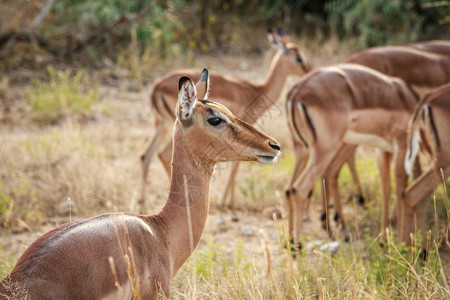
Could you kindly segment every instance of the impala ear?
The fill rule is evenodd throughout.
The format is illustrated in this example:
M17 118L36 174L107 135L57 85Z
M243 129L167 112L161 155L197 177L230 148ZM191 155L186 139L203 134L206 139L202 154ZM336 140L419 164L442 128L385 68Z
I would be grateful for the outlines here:
M195 107L197 95L196 89L191 79L184 76L180 78L179 83L178 103L177 108L177 116L179 120L184 121L190 119L192 115L193 108Z
M209 93L209 73L207 69L205 67L202 72L201 76L199 80L196 84L197 96L200 99L208 99Z
M279 27L276 32L274 30L270 29L268 31L268 39L272 46L278 49L281 49L286 50L286 43L287 35L284 29L280 27Z

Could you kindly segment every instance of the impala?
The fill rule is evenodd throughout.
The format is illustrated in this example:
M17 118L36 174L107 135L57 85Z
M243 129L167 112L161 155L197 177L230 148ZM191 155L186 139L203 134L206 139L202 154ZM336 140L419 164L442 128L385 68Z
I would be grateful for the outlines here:
M409 84L419 87L435 87L450 82L450 54L446 56L433 53L432 49L436 49L439 47L433 47L422 42L422 49L428 49L428 51L424 51L407 46L390 46L369 48L361 51L351 56L346 62L360 64L369 67L387 75L400 78Z
M414 232L415 218L420 212L424 212L428 197L439 184L443 180L450 174L450 135L448 131L450 128L450 84L446 84L430 92L423 97L420 103L416 108L410 122L408 134L408 147L405 162L405 167L409 175L412 174L414 167L414 161L419 152L420 143L424 144L424 146L431 158L432 165L430 169L417 178L404 192L404 196L400 202L402 208L399 223L400 239L405 242L410 242L410 233ZM419 222L418 226L425 234L424 222ZM424 221L420 216L417 220Z
M450 41L436 40L401 46L390 46L376 47L363 50L355 54L345 62L360 64L374 69L388 75L401 78L407 83L418 87L427 88L435 87L443 83L450 81ZM325 187L331 197L334 201L336 210L335 219L345 230L345 223L342 213L342 206L336 188L329 189L327 184L337 184L338 175L343 164L348 160L352 176L358 187L359 194L362 195L362 190L358 181L354 165L353 165L355 146L342 150L342 154L335 159L327 174ZM382 181L383 190L385 194L384 197L389 197L390 190L389 169L385 169L386 161L391 159L388 153L384 153L379 159L379 165ZM322 214L323 228L329 228L325 206ZM304 165L306 158L298 158L300 165ZM324 197L324 206L328 205L328 198ZM418 169L413 176L417 176ZM288 194L295 191L288 191ZM300 169L297 172L297 176Z
M287 42L283 30L278 33L269 32L269 40L278 50L272 61L267 79L263 84L258 84L234 77L217 74L211 74L211 79L216 87L211 91L211 97L230 108L238 117L251 124L255 123L259 117L274 105L281 93L285 82L289 75L301 76L310 71L311 67L301 50L295 44ZM168 174L170 174L171 153L172 141L166 139L170 126L175 118L174 111L178 97L172 88L180 76L188 76L194 79L200 78L200 72L192 70L185 70L171 73L154 83L150 95L150 105L155 117L155 123L156 133L145 153L141 156L142 174L142 186L140 202L141 210L145 205L147 173L152 158L155 153L160 151L158 155ZM230 199L230 206L233 220L238 220L234 213L235 207L235 177L239 166L238 162L232 164L230 175L223 195L221 199L220 210L224 212L226 200ZM223 221L222 214L219 218L219 222Z
M421 42L413 44L407 45L407 46L427 52L428 52L445 56L450 57L450 41L442 40L433 40L431 41Z
M302 215L305 201L318 178L325 175L329 181L340 165L335 163L345 161L353 152L356 145L364 145L379 148L384 154L380 165L383 184L383 228L387 226L389 190L389 163L393 155L396 181L396 194L398 199L405 186L407 176L403 166L406 149L406 130L409 119L418 101L418 95L405 83L400 79L387 76L369 68L353 64L345 64L317 69L306 76L289 91L287 103L289 121L297 151L307 153L306 159L297 161L290 183L290 190L294 192L287 195L287 201L289 213L289 231L294 243L298 243L303 224ZM338 197L337 181L329 182L330 196L334 198ZM345 224L341 217L341 224Z
M1 299L19 298L27 296L31 299L129 299L133 296L144 299L156 299L159 293L169 296L171 280L198 244L207 219L209 204L209 187L215 162L234 161L256 161L267 163L274 161L281 149L277 142L235 116L224 105L208 100L198 99L196 90L201 91L200 98L205 97L208 90L208 73L205 68L196 89L191 79L184 77L180 79L173 138L173 160L170 190L167 202L157 215L135 215L127 213L107 214L62 225L38 238L23 254L10 274L0 284Z

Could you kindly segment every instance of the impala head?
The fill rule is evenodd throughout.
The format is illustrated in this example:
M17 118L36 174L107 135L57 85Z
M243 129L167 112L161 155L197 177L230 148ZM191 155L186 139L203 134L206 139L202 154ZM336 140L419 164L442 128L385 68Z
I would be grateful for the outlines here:
M276 140L264 134L245 122L235 116L223 105L216 102L205 99L208 93L209 81L208 71L205 68L199 81L195 86L190 78L186 77L179 78L179 87L178 102L176 111L177 119L177 132L182 132L183 138L187 148L193 156L197 157L201 160L212 162L233 161L258 161L264 163L268 163L274 161L280 152L280 145Z
M269 28L268 35L268 39L272 46L279 49L277 60L279 63L283 64L286 69L287 67L288 74L297 75L301 76L308 72L312 70L312 67L308 61L305 55L295 43L288 42L288 38L286 33L283 28L278 28L276 32L270 29Z

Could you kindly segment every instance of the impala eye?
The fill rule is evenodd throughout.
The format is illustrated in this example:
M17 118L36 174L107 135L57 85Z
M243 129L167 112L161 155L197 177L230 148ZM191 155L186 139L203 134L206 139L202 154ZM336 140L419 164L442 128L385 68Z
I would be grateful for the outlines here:
M218 117L214 117L207 120L207 121L210 125L215 126L217 126L223 122L225 121Z
M296 57L297 62L302 63L303 63L303 59L298 55Z

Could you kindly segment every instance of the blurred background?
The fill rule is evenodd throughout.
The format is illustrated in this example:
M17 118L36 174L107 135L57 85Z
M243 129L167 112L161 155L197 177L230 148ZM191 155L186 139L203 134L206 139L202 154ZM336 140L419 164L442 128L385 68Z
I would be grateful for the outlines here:
M267 42L267 29L283 27L292 42L297 43L314 67L342 62L355 52L370 46L401 44L434 39L450 40L450 2L429 0L230 0L226 1L208 0L0 0L0 279L10 271L25 248L40 235L59 224L116 210L136 212L141 172L139 158L154 135L153 116L148 103L151 84L160 77L179 68L207 68L212 72L236 76L261 84L267 78L271 60L276 51ZM284 191L294 165L289 132L284 112L285 93L299 78L290 78L277 104L256 126L283 144L283 155L276 165L242 164L238 173L236 197L240 222L217 226L218 204L230 168L229 164L218 164L212 182L210 215L201 243L192 258L176 277L172 299L179 299L269 299L339 297L385 299L413 296L420 299L450 296L450 250L433 248L424 270L416 252L394 244L387 247L377 243L381 210L381 192L375 155L369 148L358 151L357 166L368 202L364 209L351 200L355 192L349 170L345 166L340 175L340 187L343 199L347 199L345 213L353 243L342 243L337 258L311 252L293 262L283 247L284 221L275 222L263 212L266 207L284 206ZM155 157L149 173L149 213L156 213L166 201L169 178ZM446 228L449 203L449 189L439 188L434 195L435 205L430 205L430 226L438 232ZM316 189L310 222L305 225L305 241L328 238L319 221L320 210L320 182Z
M56 61L72 62L94 67L107 66L111 63L125 65L132 69L138 63L144 73L164 59L205 54L260 54L266 47L264 36L268 28L282 26L291 34L305 42L324 43L330 39L336 39L340 42L358 48L389 44L399 44L431 39L448 39L450 35L450 7L448 1L414 0L302 0L298 1L284 0L267 1L263 0L196 1L182 0L171 1L155 0L3 0L0 4L0 46L1 72L24 66L33 67ZM133 58L145 63L132 62Z

